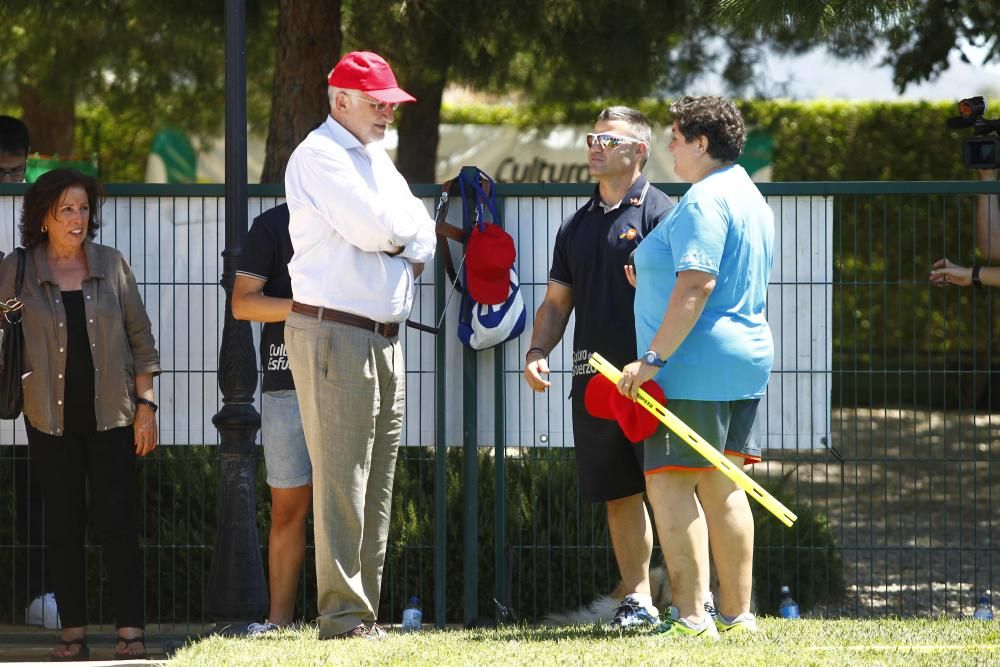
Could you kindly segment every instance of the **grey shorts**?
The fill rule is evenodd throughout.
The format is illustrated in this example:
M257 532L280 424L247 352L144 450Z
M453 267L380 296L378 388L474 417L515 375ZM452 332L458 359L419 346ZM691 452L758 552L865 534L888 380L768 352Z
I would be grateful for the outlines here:
M295 390L278 390L262 393L261 410L262 427L261 431L267 474L267 484L273 488L293 488L309 485L312 480L312 468L307 448Z
M746 464L761 462L761 452L757 413L759 398L734 401L706 401L671 399L666 408L719 451L743 457ZM644 442L644 469L646 475L668 470L677 470L713 468L712 464L678 436L661 424L656 433Z

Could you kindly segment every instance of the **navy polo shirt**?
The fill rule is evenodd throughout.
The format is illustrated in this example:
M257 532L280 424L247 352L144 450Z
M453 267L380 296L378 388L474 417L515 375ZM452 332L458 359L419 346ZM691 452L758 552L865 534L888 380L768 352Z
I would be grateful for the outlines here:
M592 352L597 352L619 368L635 359L636 341L633 310L634 290L628 283L623 268L638 245L675 205L672 198L650 185L644 176L640 176L616 208L607 211L602 204L597 186L591 199L562 225L557 233L549 279L572 288L575 325L573 340L573 394L581 399L586 382L596 371L586 362Z
M287 204L282 204L262 213L255 219L246 237L238 273L266 281L262 291L265 296L284 298L292 298L291 282L288 271L288 265L293 253L289 230L289 212ZM284 339L284 322L265 322L262 327L260 341L260 357L263 370L262 391L290 390L295 388L288 362Z

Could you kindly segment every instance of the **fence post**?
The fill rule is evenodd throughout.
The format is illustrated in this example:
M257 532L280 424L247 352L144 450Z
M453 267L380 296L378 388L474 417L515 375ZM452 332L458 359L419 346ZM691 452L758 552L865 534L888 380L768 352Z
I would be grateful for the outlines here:
M226 297L218 377L224 405L212 421L220 432L217 522L213 556L206 592L206 612L217 622L216 631L226 632L232 622L257 621L265 616L268 601L256 521L255 486L255 438L260 426L260 416L253 404L257 383L256 359L249 322L234 320L231 308L232 289L247 230L248 209L246 111L245 0L225 0L226 76L226 126L225 245L221 283Z
M446 517L447 501L447 467L446 378L446 336L444 332L446 324L444 315L447 305L445 285L447 279L443 255L438 251L435 255L435 321L439 323L440 329L435 339L435 455L434 498L434 623L437 628L444 629L446 624L446 563L447 529ZM448 243L448 239L442 238L437 243Z
M478 353L467 346L463 346L463 504L463 547L464 621L467 625L479 615L478 608L479 567L478 560L479 537L478 514L478 425L477 421L478 399ZM478 170L474 167L463 167L461 171L465 174L469 183L478 180ZM476 193L467 191L464 196L471 201L475 201ZM463 229L469 230L472 222L468 219L463 219ZM464 211L463 216L470 215L469 211Z

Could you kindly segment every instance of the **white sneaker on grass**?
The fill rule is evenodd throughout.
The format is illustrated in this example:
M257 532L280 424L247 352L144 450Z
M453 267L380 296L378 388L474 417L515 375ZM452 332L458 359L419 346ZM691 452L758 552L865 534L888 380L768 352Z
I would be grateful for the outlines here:
M281 629L280 626L265 620L265 623L251 623L247 629L247 636L260 636L265 634L277 632Z
M622 630L654 626L658 621L658 610L654 607L645 605L634 595L630 594L625 597L617 609L613 618L608 625L613 628Z
M719 641L719 633L715 623L711 617L707 617L702 625L696 626L684 619L674 619L669 617L662 620L654 630L655 634L673 639L691 639L696 638L701 640L714 641Z
M714 595L709 591L706 595L704 606L704 610L714 619L718 613L714 604ZM679 609L675 606L671 606L668 611L668 617L676 621L679 617Z
M753 634L758 630L754 614L750 612L745 612L732 619L727 618L721 613L716 616L715 620L715 624L720 634L731 632L738 634L746 633Z

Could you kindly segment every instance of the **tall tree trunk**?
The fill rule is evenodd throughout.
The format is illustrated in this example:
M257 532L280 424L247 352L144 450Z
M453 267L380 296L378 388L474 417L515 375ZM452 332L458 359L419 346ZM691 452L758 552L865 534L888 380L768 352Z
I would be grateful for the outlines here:
M396 159L396 166L409 183L431 184L436 182L435 171L438 144L442 97L446 79L443 73L433 78L425 72L423 76L416 78L406 84L405 89L417 98L417 102L405 105L398 124L399 138Z
M279 12L276 40L276 59L271 110L264 163L261 176L261 183L283 183L285 166L291 153L307 134L321 122L329 112L327 93L327 76L340 57L341 37L340 19L341 11L341 0L278 0Z
M74 135L76 118L75 111L75 96L72 91L61 90L51 99L47 99L41 94L40 89L21 82L18 86L18 95L22 110L22 120L28 128L30 139L30 151L49 155L59 155L65 157L72 155L75 148L75 140Z

